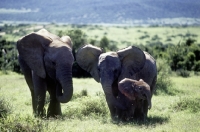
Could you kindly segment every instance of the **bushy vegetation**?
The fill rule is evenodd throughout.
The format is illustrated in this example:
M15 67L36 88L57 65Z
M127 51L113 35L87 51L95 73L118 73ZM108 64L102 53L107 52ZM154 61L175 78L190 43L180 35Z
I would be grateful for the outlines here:
M63 116L61 117L57 117L57 121L58 120L68 119L82 119L93 118L93 119L102 117L107 118L109 117L109 113L108 110L103 94L97 94L99 95L95 97L89 96L86 89L84 89L79 92L74 94L72 99L70 103L71 104L67 106L65 111L63 112ZM25 116L21 115L17 115L13 116L12 114L13 108L10 107L8 102L2 99L0 99L0 131L8 131L25 132L29 131L33 132L54 131L55 128L51 127L51 125L49 125L51 121L52 120L56 120L56 119L46 119L34 118L34 116L29 115ZM49 102L48 102L44 105L48 105ZM32 106L27 106L30 107Z
M0 70L4 71L6 73L7 70L15 71L16 72L20 72L20 68L18 62L17 55L18 53L15 46L15 42L10 42L0 38Z
M189 75L188 71L200 71L199 69L200 51L200 44L198 44L195 42L196 40L188 38L184 42L176 44L164 44L160 42L158 43L153 43L145 46L141 45L140 46L142 49L150 53L153 57L157 59L161 58L167 60L167 64L165 65L169 65L172 71L177 71L177 75L183 76L184 77L188 77Z
M11 113L11 107L9 103L5 101L5 99L1 97L0 98L0 118L4 118L9 114Z
M0 119L0 130L3 132L9 131L22 132L41 132L49 130L47 131L53 131L44 120L37 119L33 119L35 118L31 116L26 116L26 117L18 115L14 116L8 116L10 117Z
M173 84L172 80L170 78L171 69L170 69L169 65L168 65L166 60L162 59L157 59L157 70L158 74L157 77L156 89L155 93L156 95L163 94L173 95L173 89L172 91Z
M167 40L165 42L159 34L151 35L147 31L143 30L137 30L138 34L142 34L137 38L147 42L144 44L138 44L125 39L121 42L122 44L133 45L137 46L146 51L150 53L156 60L161 59L166 61L166 65L168 65L172 71L176 72L178 76L189 77L192 70L197 74L200 70L200 44L196 40L198 35L188 32L184 34L178 34L177 36L173 35L166 35ZM72 25L62 30L62 25L61 27L54 25L56 29L52 31L59 36L68 35L72 38L73 44L73 50L74 58L78 48L85 44L90 43L97 46L101 47L105 51L115 51L120 48L119 42L115 41L113 37L109 33L106 28L106 35L105 32L101 27L97 26L90 26L95 28L92 30L85 25L81 26L77 25ZM27 29L32 29L32 31L38 31L37 28L30 28L30 25L22 24L17 26L7 25L1 27L1 31L6 33L7 37L0 37L0 62L1 70L5 71L9 70L17 72L20 72L20 68L18 63L17 58L16 42L10 41L9 37L17 37L19 38L29 33ZM90 75L79 67L75 61L73 68L73 77L90 77ZM101 39L96 37L91 39L86 33L87 31L91 32L95 29L99 29L103 34ZM172 40L177 37L181 37L180 41L175 43ZM49 27L47 24L46 26L42 26L43 27L48 29ZM120 30L120 27L116 27L115 31L116 30ZM128 30L127 27L122 30ZM42 27L40 26L35 26L40 28ZM24 27L27 30L23 30ZM109 35L112 38L108 38Z
M5 106L4 109L9 108L9 112L7 112L6 116L0 117L0 131L5 132L10 131L23 132L50 132L71 131L75 132L82 131L95 131L99 132L106 131L113 131L117 132L126 131L137 131L141 132L148 131L152 132L169 131L199 131L200 106L199 89L200 82L199 81L199 76L192 76L188 78L184 78L175 76L169 78L173 85L168 92L172 91L173 94L164 94L160 92L152 98L152 107L149 111L147 121L143 123L131 122L112 121L110 117L104 94L100 84L95 82L93 78L81 78L83 79L73 78L74 92L72 100L65 104L61 104L63 114L61 117L45 119L35 118L32 113L31 98L30 92L22 74L17 74L13 72L6 74L1 73L0 80L0 85L1 89L0 94L2 104L10 104ZM159 67L166 61L158 60L161 65ZM45 103L46 108L49 102Z
M181 97L177 103L173 105L174 110L177 111L183 111L185 110L190 112L195 113L199 112L200 106L200 98L188 97L183 97L182 99Z

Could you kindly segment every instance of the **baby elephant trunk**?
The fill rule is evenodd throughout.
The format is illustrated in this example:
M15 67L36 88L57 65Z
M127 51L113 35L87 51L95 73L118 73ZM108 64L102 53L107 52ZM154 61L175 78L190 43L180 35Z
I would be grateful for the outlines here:
M145 87L143 87L143 92L146 97L146 98L148 102L148 109L151 109L152 105L151 100L152 97L150 87L147 83L144 82Z

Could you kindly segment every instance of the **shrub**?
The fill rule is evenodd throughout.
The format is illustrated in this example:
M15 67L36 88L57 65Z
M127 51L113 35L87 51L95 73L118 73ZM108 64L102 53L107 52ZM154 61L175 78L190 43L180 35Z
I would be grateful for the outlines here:
M85 98L87 99L83 100L83 102L82 102L84 106L82 110L83 115L87 116L91 114L95 114L99 115L104 116L107 114L107 110L106 106L107 106L104 100L104 98L93 98L95 99L91 98Z
M23 117L18 115L16 116L9 116L9 118L0 119L0 120L2 124L0 126L0 131L5 131L22 132L37 132L50 131L48 132L53 131L51 132L55 131L55 128L49 128L52 126L47 124L49 123L45 121L44 120L35 118L31 116L29 116Z
M181 97L180 100L175 104L174 104L173 108L175 111L179 111L188 110L193 113L199 112L200 107L200 103L198 102L200 102L200 98L188 98L189 97L182 99Z
M157 69L158 73L156 87L156 91L155 93L156 95L161 94L173 94L171 90L171 89L173 85L173 84L170 78L169 79L169 74L171 71L170 67L168 66L166 61L162 59L157 59Z
M100 47L104 49L105 51L109 46L109 42L108 38L104 36L100 41Z
M76 99L76 102L72 101L69 103L67 108L63 115L67 117L68 118L77 118L82 119L88 117L96 117L107 116L109 112L106 104L104 96L103 96L99 94L99 96L92 97L88 96L82 96Z
M2 98L0 98L0 119L2 117L6 117L11 111L11 107L8 102L7 102Z
M20 72L20 68L17 57L17 50L14 42L10 42L5 40L0 40L0 69L4 71L6 74L7 69L8 70L14 71L19 73Z
M74 93L72 97L72 100L74 100L78 98L82 98L84 96L88 96L88 93L86 89L84 89L79 93Z
M194 71L200 71L200 60L198 61L196 61L194 67L193 66Z
M186 77L186 78L190 76L190 72L186 70L182 69L180 69L176 71L176 74L179 76Z

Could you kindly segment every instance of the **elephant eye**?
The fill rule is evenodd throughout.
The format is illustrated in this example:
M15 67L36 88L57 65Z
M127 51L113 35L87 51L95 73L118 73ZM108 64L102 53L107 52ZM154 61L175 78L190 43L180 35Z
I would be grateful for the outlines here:
M52 61L52 65L55 66L56 66L56 63Z
M143 88L139 86L138 88L141 92L142 89Z

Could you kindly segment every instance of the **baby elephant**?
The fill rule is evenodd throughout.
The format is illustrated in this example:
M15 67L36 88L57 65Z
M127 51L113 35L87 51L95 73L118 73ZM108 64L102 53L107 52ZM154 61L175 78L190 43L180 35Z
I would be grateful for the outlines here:
M126 96L129 100L133 101L138 100L147 100L148 104L148 109L152 108L151 107L151 96L152 98L150 87L148 84L141 79L139 81L131 79L126 78L122 80L121 80L118 85L119 91Z

